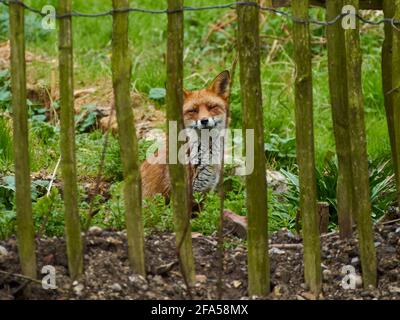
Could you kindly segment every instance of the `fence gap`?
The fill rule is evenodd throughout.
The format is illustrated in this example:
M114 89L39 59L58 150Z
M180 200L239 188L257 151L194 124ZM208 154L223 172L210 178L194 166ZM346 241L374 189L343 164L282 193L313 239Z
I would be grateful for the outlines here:
M142 216L141 179L139 167L138 150L138 146L130 93L131 61L130 62L128 38L129 16L129 12L114 12L113 17L112 52L112 74L114 94L114 98L118 127L118 134L120 146L124 177L124 189L125 217L127 230L128 254L129 260L131 267L135 273L145 276L144 234ZM113 0L113 6L114 10L125 8L129 6L129 0Z
M327 27L327 40L328 58L329 80L330 93L333 125L338 163L337 198L337 209L340 237L345 238L351 237L353 221L352 214L352 176L350 139L348 113L348 99L346 73L346 53L344 45L344 31L340 20L333 25ZM341 13L343 5L343 0L333 0L326 3L326 17L328 21L332 20Z
M167 101L168 153L169 174L171 181L171 196L174 219L177 247L180 267L187 286L194 283L195 275L195 268L192 247L191 228L190 219L191 213L190 188L188 182L188 173L186 167L178 161L174 162L170 155L174 154L175 159L183 142L178 140L176 145L177 150L172 149L171 139L177 139L177 137L173 137L170 128L171 123L176 123L178 133L184 129L183 120L183 50L184 46L183 19L184 16L183 11L178 11L168 14L167 47ZM168 0L168 10L178 10L183 8L183 0Z
M270 291L270 276L268 250L268 218L266 172L264 146L264 133L261 84L260 63L259 22L259 14L258 1L251 1L256 5L248 6L238 5L237 9L238 17L238 44L240 68L240 78L244 129L254 129L254 171L246 176L246 182L248 229L248 295L266 296Z
M353 201L353 211L357 226L359 241L359 246L364 287L368 288L369 285L376 286L377 277L376 260L372 225L368 163L364 117L364 112L362 86L361 61L362 58L361 53L359 33L359 22L357 18L356 29L345 29L345 36L346 62L347 72L348 100L350 131L350 137L352 154L353 194L357 196L357 201ZM345 4L354 6L358 12L359 6L359 0L344 0Z
M318 296L321 289L321 278L320 245L319 230L317 212L317 195L314 148L312 73L311 48L309 27L309 23L294 23L293 27L294 57L296 65L295 94L296 139L297 161L299 169L300 199L300 209L303 221L304 263L305 280L307 285L314 294ZM292 2L293 15L304 20L308 19L308 14L309 0L299 0Z
M16 205L17 227L18 246L19 256L22 273L26 276L36 279L37 275L34 234L34 226L32 214L30 169L29 156L28 127L28 115L26 91L26 72L25 49L24 26L24 9L19 5L11 2L9 5L10 29L11 61L11 80L12 102L13 124L13 140L16 190Z
M60 82L60 137L61 159L61 170L63 182L63 195L65 210L65 228L69 273L73 280L80 276L83 271L83 252L79 212L78 205L78 195L75 146L75 124L73 74L73 52L72 29L72 21L71 17L67 17L60 20L59 39L59 60ZM60 14L65 14L71 12L72 4L72 0L60 0L59 5L59 10Z
M398 28L388 24L385 24L385 36L384 51L383 55L387 55L383 59L387 58L387 61L383 62L383 70L386 70L382 77L388 77L387 81L384 78L385 104L387 112L388 124L391 141L393 164L395 174L397 193L397 204L400 209L400 50L400 32ZM386 1L384 3L385 16L399 20L400 18L400 1ZM387 49L385 51L385 45Z

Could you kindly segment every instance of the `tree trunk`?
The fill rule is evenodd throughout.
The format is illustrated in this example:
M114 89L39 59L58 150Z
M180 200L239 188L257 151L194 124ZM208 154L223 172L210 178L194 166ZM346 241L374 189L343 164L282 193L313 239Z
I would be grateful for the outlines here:
M359 241L361 263L364 287L366 288L370 285L376 286L377 277L376 260L372 226L368 163L364 117L364 112L362 86L361 59L362 61L359 34L359 22L357 18L357 29L345 29L345 44L347 60L347 77L349 114L350 132L353 181L353 194L357 196L357 201L353 201L353 210L357 225ZM358 11L359 5L359 0L346 0L344 4L353 5Z
M113 19L112 52L112 72L114 95L121 153L124 177L124 190L125 216L127 229L128 247L128 253L130 264L134 272L145 276L144 235L142 216L141 178L139 169L138 150L138 146L130 93L131 62L129 56L128 47L128 38L129 14L125 12L114 13ZM129 5L129 0L113 0L113 9L127 8Z
M184 36L183 29L183 12L179 11L168 15L168 24L167 71L167 110L168 132L168 153L169 173L171 181L171 196L176 236L176 241L181 270L188 284L193 284L195 277L195 271L192 245L190 219L191 213L189 197L190 195L190 187L188 183L188 175L187 168L182 164L176 161L177 153L183 143L178 141L176 150L172 149L171 139L178 138L170 136L171 132L171 122L176 122L178 133L184 128L183 123L183 40ZM168 6L169 10L175 10L183 7L183 0L168 0Z
M351 154L348 113L348 98L346 74L346 53L344 45L344 30L339 20L338 22L331 26L327 26L327 36L329 79L332 114L333 125L338 163L337 200L337 207L339 224L340 238L346 238L351 237L352 233L352 179ZM331 20L341 13L343 5L343 0L332 0L327 2L327 20Z
M314 147L313 118L312 68L309 26L308 23L295 23L293 29L293 37L295 52L296 71L295 90L296 145L297 155L297 161L299 169L300 199L300 208L303 220L304 264L305 280L311 291L317 296L321 289L320 243L317 210L317 198ZM299 0L292 3L293 15L302 19L308 19L308 14L309 0Z
M259 8L256 6L239 6L237 10L238 14L238 44L240 68L240 76L242 104L244 119L244 130L249 129L254 130L254 172L246 174L246 183L248 227L248 291L249 295L253 295L266 296L270 291L270 276L268 252L268 219L266 174L264 144L264 136L260 63L259 24ZM246 148L251 147L247 145L247 139L246 138ZM257 4L257 1L251 1Z
M73 55L72 32L72 20L71 17L60 19L59 44L60 93L60 109L61 107L60 122L61 168L63 183L63 194L65 209L65 226L67 250L69 272L72 279L75 279L81 275L83 271L83 252L78 204L78 196L75 147L75 125L73 74ZM60 0L59 5L59 10L60 14L65 14L71 12L72 0Z
M20 263L23 274L31 278L37 278L37 270L35 250L34 231L34 226L32 214L30 169L29 156L27 111L26 94L26 73L25 50L24 27L24 9L19 5L10 3L9 11L10 21L11 66L11 81L12 99L14 154L16 193L16 206L18 247Z
M383 67L385 72L383 81L384 85L385 95L386 99L385 104L387 112L388 124L391 141L393 164L395 173L397 192L397 197L398 207L400 207L400 31L391 25L385 24L385 33L388 39L385 38L384 49L387 45L386 56L383 58L388 61L383 63ZM392 18L393 16L396 20L400 20L400 1L396 0L391 7L387 0L384 2L385 12L385 16ZM389 91L392 91L392 96L387 96ZM392 48L390 48L390 41L392 38Z

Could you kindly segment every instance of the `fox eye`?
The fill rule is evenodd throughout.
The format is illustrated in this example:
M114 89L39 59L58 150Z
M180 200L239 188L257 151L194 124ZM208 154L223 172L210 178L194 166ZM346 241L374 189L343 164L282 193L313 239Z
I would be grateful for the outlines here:
M214 109L218 107L218 105L211 105L210 104L209 109Z
M195 109L191 109L187 111L187 113L192 114L197 113L197 110Z

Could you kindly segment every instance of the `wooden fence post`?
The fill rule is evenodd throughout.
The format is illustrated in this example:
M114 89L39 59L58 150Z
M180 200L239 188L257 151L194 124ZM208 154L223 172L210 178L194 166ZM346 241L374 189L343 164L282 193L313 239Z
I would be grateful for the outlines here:
M60 137L61 159L61 168L63 183L63 196L65 208L65 226L67 250L69 272L73 280L81 275L83 271L83 252L79 212L78 205L78 196L75 147L75 125L73 74L73 58L72 21L71 17L67 17L60 20L59 41L59 59L60 81ZM66 14L72 11L72 0L60 0L59 5L59 10L60 14Z
M134 272L145 276L144 235L142 216L141 177L140 174L138 152L138 146L130 93L131 62L129 55L128 31L129 23L129 12L114 12L113 19L112 52L112 72L114 95L118 128L118 133L120 145L124 176L124 188L125 216L127 229L128 249L128 253L130 264ZM113 6L114 10L122 9L129 7L129 0L113 0Z
M397 197L398 207L400 207L400 35L399 26L394 27L389 24L385 24L385 33L388 37L387 41L390 41L392 36L392 48L389 47L387 51L387 73L384 75L390 79L383 79L384 83L387 83L387 87L384 90L388 89L388 92L392 92L392 96L387 98L388 105L387 106L388 119L391 123L388 125L391 139L393 165L395 172L397 192ZM400 0L393 1L392 8L387 0L384 2L385 16L392 18L394 17L396 20L400 20ZM392 49L392 56L390 56L390 49ZM385 96L388 94L385 91Z
M183 11L178 11L173 13L168 13L167 50L167 99L168 143L168 154L169 172L172 186L171 191L171 196L174 218L176 237L176 241L181 270L186 281L189 285L193 283L195 279L195 270L192 246L190 218L191 212L189 197L191 196L188 181L188 173L185 166L178 161L174 164L170 156L173 152L176 156L183 142L177 141L177 150L170 150L170 140L178 137L170 137L170 126L171 122L176 122L178 134L184 128L183 123L183 44L184 37L183 28ZM178 10L183 8L183 0L168 0L168 10Z
M327 37L328 59L330 93L333 125L338 163L337 200L337 209L340 235L342 239L352 236L352 179L351 154L348 113L348 99L346 73L346 53L344 45L344 30L340 20L333 25L327 27ZM342 12L343 0L332 0L326 2L326 16L328 21L333 19Z
M317 196L315 167L314 144L313 119L312 69L312 64L309 23L294 23L293 32L293 37L295 52L294 56L296 64L295 97L296 110L295 114L296 122L296 139L297 161L299 169L300 197L300 208L303 219L304 264L305 280L311 291L318 296L321 289L320 243L317 210ZM308 20L308 14L309 0L292 1L293 15L299 19Z
M29 158L28 131L28 112L26 100L26 73L25 50L24 27L24 9L19 4L10 3L9 11L10 21L11 66L11 83L12 97L14 156L16 191L17 231L19 256L22 273L27 276L36 279L37 275L34 234L34 226L32 214L30 169Z
M370 285L376 286L377 277L376 258L372 225L369 178L365 126L364 121L364 112L362 86L361 61L361 52L359 34L359 22L357 18L357 25L356 29L345 29L345 40L347 73L348 99L350 131L350 136L352 155L353 194L357 196L357 201L353 201L353 210L357 226L359 241L361 263L364 287L366 288ZM358 12L359 6L359 0L344 0L345 4L354 6Z
M270 291L270 276L268 250L268 224L267 191L264 145L264 134L260 66L259 20L259 12L258 1L252 1L255 6L243 5L238 5L237 9L238 17L238 44L240 68L240 78L244 129L253 129L255 138L254 145L254 171L246 176L248 231L248 295L266 296Z

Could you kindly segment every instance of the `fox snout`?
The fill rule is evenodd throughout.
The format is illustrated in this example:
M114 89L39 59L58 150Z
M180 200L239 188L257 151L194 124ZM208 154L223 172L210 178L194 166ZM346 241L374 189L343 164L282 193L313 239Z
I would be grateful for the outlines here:
M223 128L224 121L224 117L222 116L220 117L208 117L202 118L196 121L196 120L191 121L191 123L187 125L187 128L200 130L205 129Z

